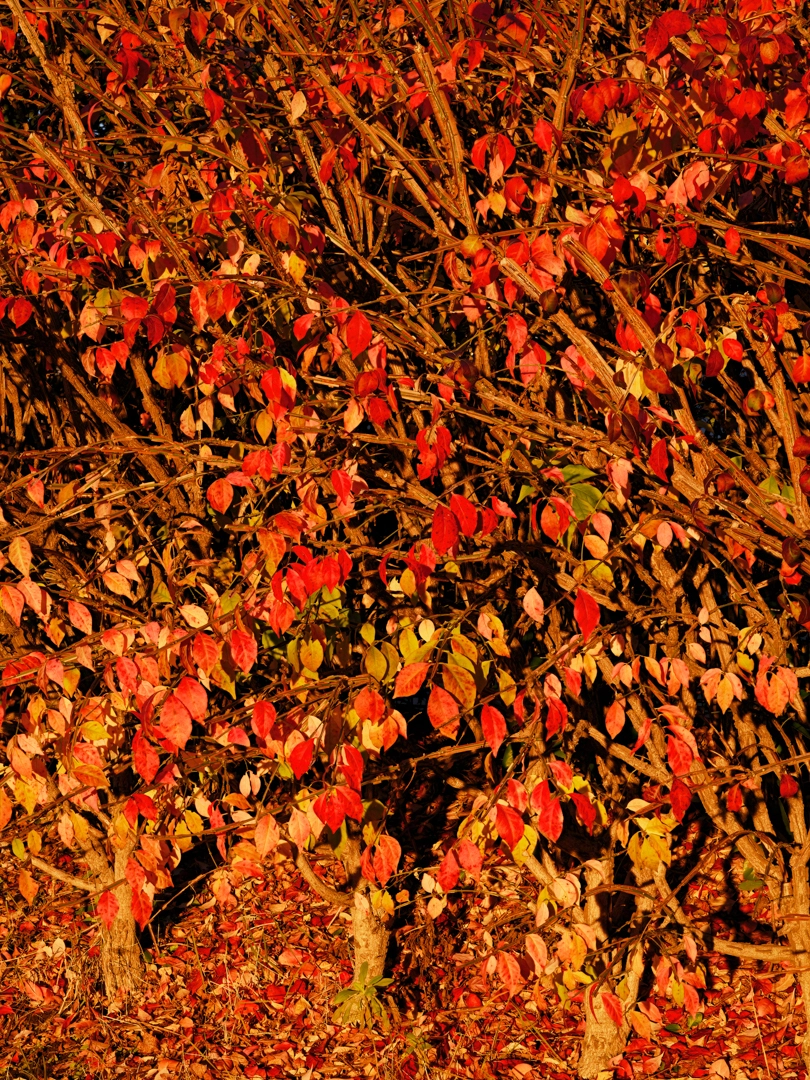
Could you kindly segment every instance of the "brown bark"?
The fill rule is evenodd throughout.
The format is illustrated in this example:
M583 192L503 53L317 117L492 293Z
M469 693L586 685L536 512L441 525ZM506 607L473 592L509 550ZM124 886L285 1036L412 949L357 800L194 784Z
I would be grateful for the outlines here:
M389 930L375 912L366 893L357 890L354 895L352 914L354 957L354 982L362 981L362 969L366 964L365 982L383 975L390 934Z
M86 852L87 862L96 880L97 888L107 888L119 882L114 891L119 907L111 926L102 928L100 954L102 977L107 998L113 1000L120 992L127 993L136 988L143 979L144 969L132 908L132 891L125 879L126 865L135 843L116 850L112 866L105 852L97 846Z

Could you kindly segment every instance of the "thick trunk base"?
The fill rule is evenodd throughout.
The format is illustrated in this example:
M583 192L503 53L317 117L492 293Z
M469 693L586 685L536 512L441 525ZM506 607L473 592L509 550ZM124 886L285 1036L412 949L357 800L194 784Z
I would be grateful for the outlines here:
M612 1069L611 1061L624 1052L628 1040L629 1028L626 1024L619 1028L608 1017L595 1019L589 1015L586 1020L586 1028L578 1068L578 1075L585 1080L591 1080L601 1073Z
M589 987L584 994L585 1029L578 1067L578 1075L585 1080L593 1080L601 1073L613 1070L612 1061L624 1053L631 1028L625 1017L620 1027L608 1015L598 993L594 994ZM630 962L626 978L626 987L630 999L624 1003L625 1011L635 1003L641 969L641 956L638 949Z
M144 977L144 969L141 948L137 937L136 926L132 911L131 900L132 896L129 884L122 884L114 892L119 905L118 911L109 929L103 927L100 951L102 975L106 997L111 1000L120 994L126 994L138 987ZM113 880L124 878L129 850L116 851Z
M367 965L364 981L383 975L390 934L382 920L378 918L372 907L366 894L358 891L354 893L353 918L354 970L354 981L361 981L363 965Z

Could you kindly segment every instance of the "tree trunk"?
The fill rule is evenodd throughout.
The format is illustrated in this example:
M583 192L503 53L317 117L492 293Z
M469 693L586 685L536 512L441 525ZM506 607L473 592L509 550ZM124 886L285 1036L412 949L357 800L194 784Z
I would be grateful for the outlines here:
M366 893L357 890L354 894L354 899L352 912L354 955L354 982L360 981L363 964L367 965L364 981L383 975L390 932L383 922L374 911Z
M132 895L130 886L126 882L117 887L113 894L118 902L118 910L110 928L102 927L100 953L102 975L106 997L112 1001L120 992L128 993L137 987L143 979L144 971L141 950L137 937L136 927L131 905ZM121 849L115 849L114 866L110 867L109 861L105 853L97 848L87 852L88 863L101 888L107 888L117 881L125 878L125 869L133 845L128 845Z
M587 988L584 996L585 1018L585 1030L577 1073L585 1080L597 1077L601 1072L610 1071L612 1059L622 1054L625 1048L629 1033L629 1025L626 1020L620 1028L607 1014L598 995L592 995L591 988Z

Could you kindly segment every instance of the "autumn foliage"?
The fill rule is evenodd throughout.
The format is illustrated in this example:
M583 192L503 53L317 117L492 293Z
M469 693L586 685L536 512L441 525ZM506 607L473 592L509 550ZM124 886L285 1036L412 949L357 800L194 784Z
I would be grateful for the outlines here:
M710 952L795 964L802 996L810 1004L809 780L805 695L810 557L810 294L807 290L810 33L796 2L686 0L682 8L575 2L301 3L31 7L9 0L0 29L0 218L1 638L0 839L12 846L26 903L57 881L83 892L99 922L102 974L110 995L138 986L142 933L180 865L204 849L215 862L206 882L221 908L235 905L235 888L290 861L316 894L353 914L356 981L381 977L397 946L389 935L420 905L439 932L450 911L492 892L503 867L518 868L534 898L520 948L493 946L476 959L481 984L511 997L539 985L584 1014L583 1077L617 1064L630 1031L653 1040L662 1016L646 1001L653 985L692 1018L699 1014ZM691 924L682 891L723 850L744 862L739 894L757 893L771 914L772 944L731 941Z

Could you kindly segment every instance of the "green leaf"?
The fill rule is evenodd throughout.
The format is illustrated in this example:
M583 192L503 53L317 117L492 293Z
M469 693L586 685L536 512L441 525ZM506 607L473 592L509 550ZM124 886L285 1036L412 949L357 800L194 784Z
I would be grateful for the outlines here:
M568 465L561 470L565 481L570 484L574 484L578 482L589 478L596 475L593 471L586 467L581 465Z
M607 505L600 491L591 485L578 483L571 486L571 503L574 514L578 521L582 521L588 518L598 509Z

